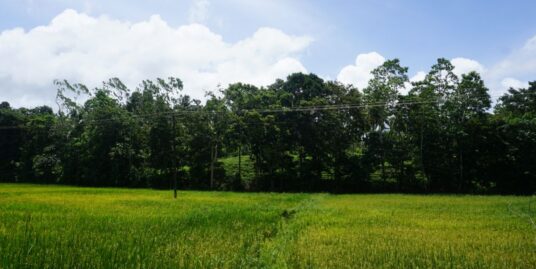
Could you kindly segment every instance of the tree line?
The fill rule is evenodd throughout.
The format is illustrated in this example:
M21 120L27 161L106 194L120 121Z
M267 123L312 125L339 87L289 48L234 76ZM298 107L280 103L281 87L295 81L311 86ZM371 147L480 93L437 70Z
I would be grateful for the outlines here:
M53 183L86 186L102 186L172 188L175 174L180 189L204 189L246 191L333 192L475 193L530 194L536 190L536 80L527 89L511 89L501 97L493 107L489 91L478 73L471 72L458 77L453 72L453 66L447 59L438 59L422 81L409 83L407 69L395 58L372 70L372 78L364 89L324 80L313 74L296 73L263 88L237 82L215 93L209 92L204 103L182 93L183 85L179 78L145 80L133 91L115 77L93 89L67 81L56 81L58 110L45 106L33 108L13 108L6 102L0 103L0 181L16 182Z

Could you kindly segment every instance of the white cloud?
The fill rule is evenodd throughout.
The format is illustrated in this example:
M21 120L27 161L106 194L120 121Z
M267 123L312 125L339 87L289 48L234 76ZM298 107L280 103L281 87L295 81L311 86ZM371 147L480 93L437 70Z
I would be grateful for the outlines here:
M337 77L337 81L347 84L352 84L358 86L358 88L363 88L367 86L368 82L373 76L369 73L383 63L385 59L382 55L376 52L369 52L371 53L359 54L356 59L355 65L349 65L343 68L339 73ZM475 71L482 73L486 71L483 65L474 60L460 57L450 60L455 67L453 71L456 75L460 76L471 71ZM426 76L426 72L420 71L410 78L410 82L422 81ZM405 87L409 89L410 84L408 83Z
M472 71L475 71L482 74L486 71L486 70L483 65L478 62L474 60L460 57L458 57L451 60L451 62L454 67L453 73L460 77L463 75L461 74L466 74Z
M521 48L515 50L506 57L491 67L485 77L489 85L493 95L497 96L502 94L511 87L517 88L524 87L528 87L528 80L536 80L536 36L532 36Z
M528 81L536 80L536 35L527 41L521 48L515 50L506 57L495 64L487 67L475 60L467 58L459 57L451 59L451 63L455 66L453 71L459 78L463 74L473 71L480 73L490 91L490 95L495 99L504 94L510 87L519 88L528 87ZM350 65L343 68L338 75L337 80L343 83L356 85L360 88L365 88L371 77L370 72L385 60L381 55L375 52L358 55L355 65ZM419 71L409 80L412 82L423 80L427 73L423 71ZM400 91L405 94L411 87L411 83L406 83L405 88Z
M519 80L512 78L506 78L501 81L501 86L502 86L501 90L507 90L510 88L517 88L515 89L522 88L526 88L529 86L528 82L523 82Z
M426 76L426 72L423 71L419 71L413 76L409 79L409 82L405 82L404 85L404 86L401 90L400 88L400 93L404 95L408 94L412 87L412 82L416 82L424 80Z
M454 71L459 77L462 73L466 73L473 70L479 72L482 76L490 90L490 95L495 99L505 93L510 87L519 88L528 87L528 80L536 80L536 35L527 41L521 48L515 50L502 60L488 68L474 60L463 58L454 58L451 61L455 67Z
M464 74L474 71L479 72L490 90L490 95L494 99L505 93L510 87L519 88L528 86L527 79L536 79L536 36L528 41L521 49L517 50L494 66L487 68L482 64L475 60L461 57L457 57L450 60L454 67L453 71L459 78ZM372 53L359 54L354 65L350 65L343 68L338 75L337 80L343 83L355 85L362 89L367 86L368 82L372 77L370 73L374 68L382 64L386 59L377 52L370 52ZM423 80L428 72L422 71L418 71L414 76L410 78L410 82L414 82ZM411 83L406 83L405 86L400 92L405 95L411 88ZM526 77L526 80L519 80L516 76Z
M351 84L361 89L367 86L368 82L372 77L370 73L371 71L385 62L385 58L377 52L369 52L371 53L359 54L357 57L354 65L349 65L343 68L339 73L337 77L338 81L345 84Z
M175 28L170 26L156 14L148 20L134 23L112 19L108 17L92 17L73 10L67 10L54 18L50 24L34 28L28 31L18 28L0 32L0 99L9 101L15 106L22 106L38 104L52 104L56 92L51 82L55 79L66 79L94 86L111 77L119 77L129 86L134 87L143 79L159 77L177 76L184 81L185 92L196 98L203 98L205 90L214 90L216 86L241 81L261 85L265 85L294 72L308 72L298 58L313 40L308 36L290 36L279 30L270 28L260 28L251 36L235 43L228 43L220 36L201 24L191 24Z
M410 82L416 82L421 81L425 79L427 74L423 71L418 71L420 72L417 72L414 76L410 78Z
M476 60L460 57L451 59L451 63L453 64L454 68L453 72L461 79L462 74L465 74L474 71L479 72L490 90L490 94L494 100L505 93L510 87L519 88L528 86L528 82L521 81L512 77L506 77L503 75L499 75L496 67L489 69L477 61ZM418 71L410 80L411 82L420 81L424 79L427 73L423 71Z
M509 55L504 59L492 67L491 73L495 76L529 76L536 77L536 35L527 41L524 46L519 49L515 50Z
M208 17L210 5L210 2L207 0L194 0L189 10L189 21L193 23L201 23L206 21Z

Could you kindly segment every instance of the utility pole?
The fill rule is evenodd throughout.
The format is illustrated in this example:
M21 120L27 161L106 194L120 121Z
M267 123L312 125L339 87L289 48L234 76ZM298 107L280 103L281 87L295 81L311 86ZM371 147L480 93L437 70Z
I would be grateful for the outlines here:
M176 151L176 147L175 143L176 137L176 130L175 115L173 112L172 117L172 145L171 143L172 149L172 155L173 175L173 181L174 197L176 200L177 196L177 170Z

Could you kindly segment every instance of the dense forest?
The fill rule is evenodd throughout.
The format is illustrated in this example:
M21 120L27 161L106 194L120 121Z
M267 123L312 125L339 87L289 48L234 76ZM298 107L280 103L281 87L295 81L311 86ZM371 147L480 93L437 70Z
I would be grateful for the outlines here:
M182 95L183 85L179 78L145 80L134 90L129 89L116 77L93 89L66 81L56 81L58 107L13 108L5 101L0 106L0 181L67 184L71 185L170 188L176 183L179 189L207 189L245 191L334 192L488 193L530 194L536 192L536 80L526 89L511 89L497 100L495 106L479 73L473 72L457 77L453 72L453 66L448 60L439 59L422 81L409 83L407 69L396 59L387 61L372 72L373 77L364 89L324 80L313 74L293 74L266 87L260 87L239 83L208 93L204 102ZM402 89L409 90L407 94L400 93Z

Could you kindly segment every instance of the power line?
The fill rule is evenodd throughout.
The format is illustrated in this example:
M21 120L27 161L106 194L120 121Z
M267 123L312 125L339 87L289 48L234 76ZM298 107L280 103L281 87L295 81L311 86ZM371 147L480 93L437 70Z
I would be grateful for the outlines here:
M296 107L289 107L269 108L259 109L255 108L247 109L241 109L233 111L229 110L180 110L142 114L133 114L130 111L130 117L135 119L142 118L147 118L159 116L169 116L178 115L199 114L211 115L224 114L234 114L238 115L253 112L261 114L280 113L307 112L342 110L346 110L362 108L369 108L390 106L393 107L405 106L421 104L436 104L443 103L446 101L440 100L433 100L429 101L421 101L399 102L395 101L391 102L364 102L356 104L345 104L323 105ZM105 119L82 119L81 122L92 122L90 123L113 121L122 120L119 118L109 118ZM0 130L20 129L31 128L25 126L0 126ZM411 98L409 99L419 99L417 98Z

